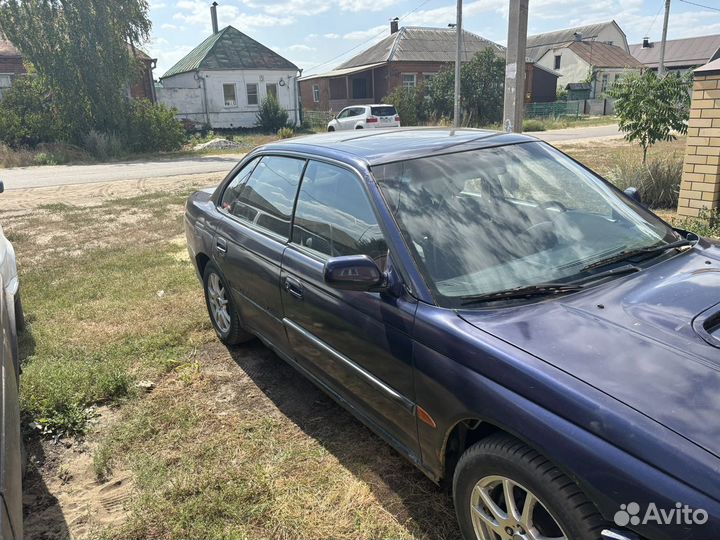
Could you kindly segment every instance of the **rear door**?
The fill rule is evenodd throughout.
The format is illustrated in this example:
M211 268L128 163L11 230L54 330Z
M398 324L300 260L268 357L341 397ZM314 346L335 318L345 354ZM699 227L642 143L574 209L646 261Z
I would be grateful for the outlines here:
M417 304L410 296L398 298L385 293L342 291L326 285L323 278L324 265L329 257L367 253L384 269L391 265L386 242L361 179L355 172L340 166L310 160L298 196L291 241L283 257L282 290L285 324L295 361L310 372L412 459L418 456L415 416L411 333Z
M234 180L229 183L221 198L219 208L223 215L216 232L214 257L231 289L243 324L273 346L285 350L287 342L282 322L282 307L279 287L281 258L290 234L291 215L301 175L305 165L305 160L292 157L269 155L256 158L240 171Z
M378 118L378 121L381 127L395 127L399 126L399 122L397 119L397 112L394 106L373 106L371 109L371 115Z

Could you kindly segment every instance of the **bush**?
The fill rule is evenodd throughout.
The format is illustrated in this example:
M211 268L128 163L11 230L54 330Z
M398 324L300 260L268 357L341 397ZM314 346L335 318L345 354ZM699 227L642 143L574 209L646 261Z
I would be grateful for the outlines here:
M523 121L523 131L528 132L534 132L545 131L546 129L543 121L538 119L527 119Z
M295 133L293 129L289 127L283 127L278 130L277 134L280 139L286 139L291 138L293 137Z
M383 98L383 102L394 105L401 120L402 126L413 126L427 120L427 116L425 104L425 90L423 86L413 88L409 88L397 87L387 96Z
M682 157L673 155L664 158L652 157L645 163L640 163L628 156L618 162L608 175L609 179L622 191L629 187L636 187L640 192L644 204L652 208L661 209L673 208L677 206L682 174L683 162Z
M16 149L25 146L33 147L42 142L53 142L65 139L61 129L57 114L48 96L48 92L39 78L27 76L16 79L12 87L4 93L0 105L0 141L10 147Z
M675 227L692 232L704 237L720 238L720 209L711 210L704 208L700 210L700 215L696 218L685 217L672 219L672 223Z
M121 157L124 153L124 146L122 141L117 135L102 133L93 130L83 137L83 147L90 155L99 160L106 160L110 158L116 158Z
M288 126L289 120L289 115L287 111L281 107L277 100L273 96L269 96L262 101L261 106L256 119L256 126L264 131L274 133L284 127Z
M147 100L132 100L129 105L128 126L124 137L127 149L133 152L143 152L172 151L180 149L185 140L186 134L183 124L176 117L176 111L161 104L154 104Z

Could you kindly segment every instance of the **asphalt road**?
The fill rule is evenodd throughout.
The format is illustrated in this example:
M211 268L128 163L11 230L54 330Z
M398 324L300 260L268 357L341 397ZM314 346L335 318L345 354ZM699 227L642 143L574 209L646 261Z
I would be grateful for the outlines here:
M98 183L189 175L227 172L237 163L241 156L201 156L189 158L136 162L125 162L91 165L45 166L8 169L0 169L0 178L4 183L6 190ZM617 125L610 125L539 132L530 134L549 142L578 142L619 136Z

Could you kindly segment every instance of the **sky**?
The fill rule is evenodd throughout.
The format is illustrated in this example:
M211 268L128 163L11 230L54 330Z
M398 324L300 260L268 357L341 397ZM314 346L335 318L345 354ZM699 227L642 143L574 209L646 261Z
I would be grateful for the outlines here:
M304 75L328 71L389 34L389 20L400 16L400 26L421 26L444 27L455 22L455 2L451 0L219 0L218 16L220 28L231 25L288 59L304 70ZM630 44L640 42L645 35L655 42L661 39L664 0L529 0L529 34L533 34L615 19L627 36ZM153 28L151 41L143 47L159 63L154 77L158 78L211 33L210 0L149 0ZM672 0L668 35L668 39L720 34L720 0ZM508 0L464 0L463 28L501 44L506 44Z

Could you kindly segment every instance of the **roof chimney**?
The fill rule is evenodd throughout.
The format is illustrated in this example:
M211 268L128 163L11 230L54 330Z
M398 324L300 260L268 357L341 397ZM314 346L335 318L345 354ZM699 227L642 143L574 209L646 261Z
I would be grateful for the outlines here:
M390 30L391 34L397 33L399 30L399 18L395 17L397 18L392 19L390 25Z
M211 12L212 24L213 34L217 34L219 31L218 21L217 10L218 3L214 1L211 7Z
M644 37L643 39L642 48L644 49L653 47L649 40L649 37Z
M582 33L578 32L573 33L575 41L580 42L581 42L583 38Z

